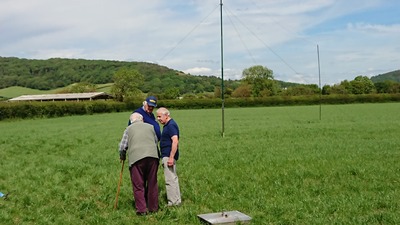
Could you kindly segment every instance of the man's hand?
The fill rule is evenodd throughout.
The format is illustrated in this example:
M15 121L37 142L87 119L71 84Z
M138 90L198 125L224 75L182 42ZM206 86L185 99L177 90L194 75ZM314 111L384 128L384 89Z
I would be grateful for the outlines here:
M170 167L174 165L174 158L169 158L167 162L167 166Z
M120 159L121 161L125 161L126 159L126 151L122 151L121 153L120 151Z

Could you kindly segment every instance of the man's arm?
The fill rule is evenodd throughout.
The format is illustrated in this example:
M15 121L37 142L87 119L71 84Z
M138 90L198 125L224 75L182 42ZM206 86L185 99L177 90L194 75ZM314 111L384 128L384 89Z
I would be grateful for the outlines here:
M153 124L157 139L157 141L160 141L161 136L161 132L159 124L156 122L157 123Z
M167 163L168 166L173 166L174 164L174 157L176 153L178 148L179 140L178 135L175 135L171 137L172 142L171 151L168 162Z
M124 133L119 145L119 150L120 158L121 160L125 160L126 158L126 150L128 147L128 134L127 130L129 129L125 129Z

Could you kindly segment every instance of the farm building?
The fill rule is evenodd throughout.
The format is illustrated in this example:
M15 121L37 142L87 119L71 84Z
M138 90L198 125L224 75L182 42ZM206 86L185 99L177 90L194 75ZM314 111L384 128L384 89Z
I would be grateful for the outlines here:
M103 100L110 99L114 98L110 95L104 92L92 92L88 93L78 93L56 94L51 94L29 95L24 95L14 98L8 100L10 101L42 101L40 102L47 101L82 101Z

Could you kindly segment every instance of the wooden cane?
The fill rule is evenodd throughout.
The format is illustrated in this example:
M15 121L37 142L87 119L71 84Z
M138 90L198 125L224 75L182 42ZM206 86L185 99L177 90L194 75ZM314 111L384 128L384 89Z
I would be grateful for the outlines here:
M120 190L121 183L122 181L122 177L123 173L124 165L125 160L122 161L122 166L120 174L120 178L119 179L117 191L115 204L114 205L114 209L116 209L118 204L118 198Z

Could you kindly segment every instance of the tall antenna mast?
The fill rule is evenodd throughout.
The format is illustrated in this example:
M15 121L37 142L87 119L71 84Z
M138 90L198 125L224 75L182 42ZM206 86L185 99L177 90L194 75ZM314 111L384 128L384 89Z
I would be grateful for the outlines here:
M319 118L321 121L322 113L322 90L321 83L320 66L320 59L319 50L319 46L317 43L317 49L318 63L318 67L319 83L319 103L320 101L319 110Z
M222 13L222 9L223 5L222 0L220 0L220 27L221 45L221 80L222 78L221 85L221 90L222 108L222 133L221 131L222 137L224 137L224 100L224 71L223 64L224 60L223 53L223 26Z

